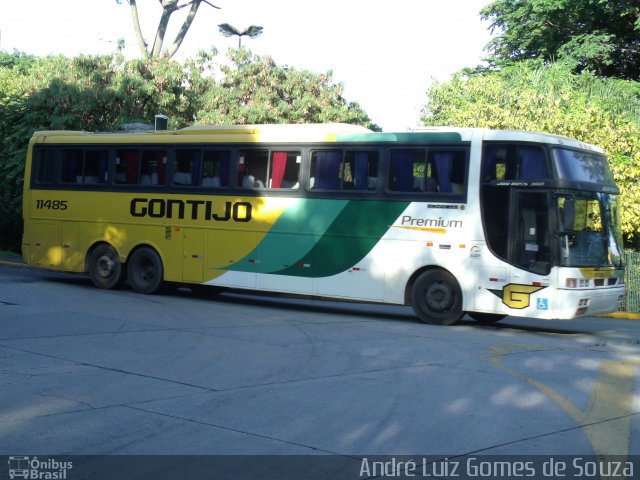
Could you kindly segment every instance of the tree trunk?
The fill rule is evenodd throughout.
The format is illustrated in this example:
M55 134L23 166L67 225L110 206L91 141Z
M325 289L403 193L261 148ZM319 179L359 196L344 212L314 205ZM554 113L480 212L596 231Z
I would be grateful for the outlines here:
M129 0L134 29L136 36L137 42L142 56L148 56L146 41L145 43L141 30L138 13L137 7L136 0Z
M177 4L177 0L160 0L161 4L163 8L163 12L159 23L151 54L152 57L158 57L161 51L170 17L178 9Z

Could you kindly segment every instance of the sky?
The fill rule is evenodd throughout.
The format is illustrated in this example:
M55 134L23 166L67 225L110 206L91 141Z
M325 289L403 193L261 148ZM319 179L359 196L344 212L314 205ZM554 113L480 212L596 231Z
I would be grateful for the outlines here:
M241 31L251 25L263 26L263 35L254 39L243 38L243 44L256 54L271 56L277 64L322 73L332 70L334 83L344 83L346 100L360 104L374 122L386 131L403 131L418 124L420 110L427 100L426 91L433 81L446 81L459 69L480 64L491 36L488 22L480 20L479 11L491 0L208 0L221 9L215 9L203 3L176 57L180 60L193 55L199 50L214 47L222 54L238 45L237 37L226 38L219 33L217 25L227 22ZM107 54L114 51L120 38L125 40L125 55L132 58L139 55L132 24L129 6L125 0L120 5L114 0L0 0L0 49L9 52L16 50L34 55L63 54L71 57L80 54ZM144 37L152 44L162 9L157 0L137 0ZM184 8L172 17L164 46L170 45L188 9Z

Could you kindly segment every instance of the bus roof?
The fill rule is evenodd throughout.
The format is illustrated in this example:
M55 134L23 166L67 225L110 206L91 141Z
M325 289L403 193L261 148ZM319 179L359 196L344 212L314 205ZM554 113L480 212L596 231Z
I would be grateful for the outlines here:
M219 143L253 143L262 142L285 143L310 142L374 142L378 143L395 142L439 142L454 143L471 141L473 136L479 135L486 141L520 141L560 145L603 153L601 148L566 137L551 134L523 131L495 130L476 128L434 127L423 127L403 132L374 132L362 126L340 123L329 123L325 124L266 124L244 125L213 125L193 126L174 131L164 130L152 130L144 132L130 133L121 132L95 133L83 131L35 131L31 143L131 143L150 144L164 141L174 143L204 142Z

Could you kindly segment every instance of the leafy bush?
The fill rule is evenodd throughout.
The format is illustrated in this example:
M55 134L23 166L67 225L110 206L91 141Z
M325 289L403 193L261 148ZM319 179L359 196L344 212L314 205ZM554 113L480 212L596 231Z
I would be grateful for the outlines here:
M118 131L123 123L140 122L149 123L158 112L170 116L170 128L180 128L197 123L213 124L346 122L379 129L357 103L348 103L342 96L342 85L332 83L331 73L319 74L276 65L272 58L255 56L246 49L230 50L228 57L218 61L217 51L203 52L181 64L163 57L126 60L119 54L70 58L55 56L36 58L19 53L9 54L0 52L0 247L19 251L21 230L21 202L25 155L28 142L34 131L60 129L98 131Z
M640 248L640 232L637 220L640 215L640 83L609 78L601 78L587 72L575 76L568 65L559 63L544 66L536 62L520 62L499 71L460 72L451 81L433 84L427 94L428 100L421 113L421 120L424 125L446 125L500 129L530 130L563 135L600 146L607 152L616 181L621 191L623 236L628 247Z

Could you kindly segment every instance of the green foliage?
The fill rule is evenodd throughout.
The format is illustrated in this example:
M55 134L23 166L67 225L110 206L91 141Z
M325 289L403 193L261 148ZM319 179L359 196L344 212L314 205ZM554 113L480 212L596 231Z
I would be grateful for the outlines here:
M363 125L374 130L380 130L369 118L357 103L349 103L343 97L343 85L332 83L331 72L318 74L305 70L301 71L285 66L278 66L271 57L253 56L250 51L242 48L237 50L231 50L229 56L230 63L220 66L224 78L205 94L201 110L197 114L199 123L212 124L238 123L243 124L268 123L316 123L339 122Z
M507 62L536 59L548 62L565 59L573 62L575 72L592 71L600 75L636 80L640 79L640 6L636 0L613 1L609 0L496 0L481 10L482 19L491 21L491 28L499 34L487 45L493 56L493 60L498 66Z
M181 128L195 123L211 124L347 122L366 126L378 130L358 104L348 102L342 97L343 85L333 84L330 73L320 74L277 65L271 58L255 56L245 49L230 50L227 58L219 59L216 52L203 52L181 64L166 57L127 60L119 54L70 58L55 56L39 58L18 53L8 54L0 51L0 248L19 249L22 182L27 144L34 131L57 129L100 131L116 131L125 123L150 121L157 112L169 115L171 128Z
M623 235L628 246L640 247L640 226L637 221L640 216L640 108L640 83L614 79L603 79L589 73L573 75L570 66L560 63L542 66L529 62L521 62L498 72L490 72L473 75L458 74L449 82L434 84L428 92L428 102L421 112L421 121L426 125L442 125L540 131L567 136L603 147L609 155L611 166L621 193Z

